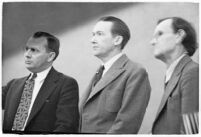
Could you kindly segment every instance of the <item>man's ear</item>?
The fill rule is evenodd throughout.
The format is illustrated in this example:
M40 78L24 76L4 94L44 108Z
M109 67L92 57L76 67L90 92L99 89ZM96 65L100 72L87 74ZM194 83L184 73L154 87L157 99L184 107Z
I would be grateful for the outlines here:
M49 62L53 61L56 55L56 53L55 52L51 52L49 53L48 62Z
M179 29L177 32L177 43L182 43L183 39L186 37L186 33L183 29Z
M114 39L114 45L121 45L123 40L123 36L119 35L116 35Z

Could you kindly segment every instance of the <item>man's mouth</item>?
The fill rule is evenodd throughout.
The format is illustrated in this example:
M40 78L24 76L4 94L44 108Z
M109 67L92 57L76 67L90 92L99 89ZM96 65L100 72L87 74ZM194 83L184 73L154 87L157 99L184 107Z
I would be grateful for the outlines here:
M25 61L26 64L31 64L31 61Z
M93 46L93 49L98 49L100 47L96 46Z

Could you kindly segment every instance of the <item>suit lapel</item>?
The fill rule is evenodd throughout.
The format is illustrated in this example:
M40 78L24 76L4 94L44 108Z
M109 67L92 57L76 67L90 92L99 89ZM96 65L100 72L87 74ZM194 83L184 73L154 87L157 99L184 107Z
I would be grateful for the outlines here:
M123 67L124 65L128 60L127 56L126 55L122 55L111 67L100 80L96 85L97 86L93 87L91 92L86 102L90 100L92 97L98 93L105 87L110 83L122 73L125 71Z
M86 101L88 98L90 94L92 87L93 82L95 78L95 75L94 75L91 81L90 82L90 83L86 89L86 90L82 96L81 97L79 103L79 108L81 114L82 110L82 109L86 102Z
M157 117L165 105L167 101L168 98L173 91L173 90L177 84L180 78L182 69L183 69L186 64L191 61L190 57L186 55L187 56L185 56L180 60L173 73L170 80L169 81L165 90L163 97L161 101L161 103L158 110L157 115Z
M13 92L12 93L10 97L10 102L12 102L8 104L9 106L7 112L9 113L7 114L10 118L9 117L10 121L9 119L10 123L9 121L10 124L8 125L12 126L9 128L12 128L13 123L17 109L19 105L21 97L23 91L24 85L28 77L25 77L21 79L22 80L17 81L13 87L14 89L15 87L15 91ZM12 103L15 102L17 103Z
M30 115L28 119L27 124L27 126L32 119L38 112L42 107L46 100L49 96L54 90L57 84L56 81L58 80L59 76L58 77L58 72L55 71L53 67L48 74L42 86L41 87L41 88L34 102Z

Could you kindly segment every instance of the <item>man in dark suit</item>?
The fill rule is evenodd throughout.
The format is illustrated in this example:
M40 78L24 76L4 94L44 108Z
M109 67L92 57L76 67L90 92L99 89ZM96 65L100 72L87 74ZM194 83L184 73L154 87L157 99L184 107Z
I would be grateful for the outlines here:
M160 105L158 111L152 130L153 134L189 134L198 133L198 121L199 99L199 65L196 63L190 58L194 53L196 49L196 34L194 29L189 22L181 18L177 17L169 17L159 21L154 33L154 37L151 43L154 47L154 56L162 61L166 64L167 68L165 79L165 89L163 97Z
M24 53L26 67L31 73L30 75L22 78L12 80L3 88L2 93L2 106L4 110L3 131L5 133L72 133L77 133L78 131L79 119L78 100L78 85L75 79L58 72L52 67L53 62L59 54L59 40L54 36L48 33L44 32L36 32L28 41L25 48L25 55Z
M92 79L85 93L81 98L80 104L81 122L80 126L81 130L81 133L92 133L125 134L138 133L149 101L150 95L150 84L148 78L147 72L145 70L140 64L132 62L126 55L122 53L122 49L123 50L130 37L130 33L128 28L126 24L121 20L115 17L109 16L100 19L95 26L92 33L93 34L91 42L94 54L97 57L102 61L102 66Z

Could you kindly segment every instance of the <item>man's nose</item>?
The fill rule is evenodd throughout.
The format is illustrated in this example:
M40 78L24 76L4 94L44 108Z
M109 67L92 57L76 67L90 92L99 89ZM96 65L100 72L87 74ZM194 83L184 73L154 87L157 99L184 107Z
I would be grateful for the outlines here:
M96 43L96 39L95 36L92 36L91 41L91 43L94 43L92 44Z
M30 50L26 50L24 54L26 56L24 57L30 58L31 56L31 51Z
M154 46L155 46L156 42L156 39L154 37L150 42L151 45Z

